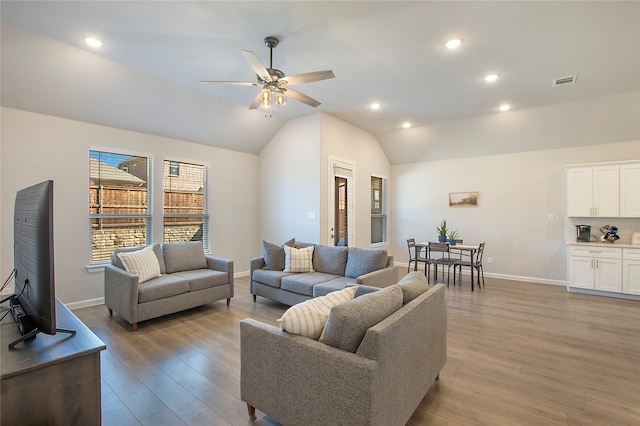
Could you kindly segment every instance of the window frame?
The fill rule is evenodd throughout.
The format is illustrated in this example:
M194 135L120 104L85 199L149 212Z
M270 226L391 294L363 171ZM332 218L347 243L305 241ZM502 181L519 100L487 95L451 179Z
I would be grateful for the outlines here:
M162 236L163 244L165 241L166 235L165 230L166 226L165 221L166 218L202 218L202 242L205 252L209 252L210 248L210 231L209 233L210 221L208 187L209 164L185 159L164 158L162 164ZM165 213L165 186L167 178L180 178L181 174L171 174L174 165L178 165L179 169L184 169L183 164L197 166L203 168L203 213L194 213L190 214L178 213ZM165 163L166 165L166 174L165 171Z
M90 195L88 204L89 210L88 215L89 239L88 243L89 249L88 253L89 267L99 267L109 263L115 249L128 246L123 245L114 247L108 259L94 260L94 250L93 239L94 235L93 222L96 219L144 219L145 240L144 245L150 245L153 241L153 166L154 161L152 156L148 154L123 150L101 147L90 147L88 150L88 163L89 169L88 184L89 194L91 191L91 160L93 152L115 155L133 157L138 157L146 159L147 164L146 197L147 208L145 214L113 214L91 213L91 199ZM129 174L129 168L125 166L126 170L120 169Z
M382 176L370 175L370 243L371 247L384 246L388 245L388 215L387 211L388 205L388 179ZM379 218L382 219L381 241L373 242L374 228L374 220ZM374 187L374 179L380 182L379 188ZM379 191L379 197L375 198L376 191ZM374 207L376 202L380 203L378 207Z

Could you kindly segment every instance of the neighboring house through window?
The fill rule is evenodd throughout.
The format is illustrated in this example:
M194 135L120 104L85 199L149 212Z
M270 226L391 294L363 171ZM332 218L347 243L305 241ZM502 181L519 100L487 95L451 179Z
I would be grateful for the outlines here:
M386 179L379 177L371 176L371 244L379 244L387 242L387 235L386 196Z
M163 187L164 199L163 203L164 209L164 242L195 241L202 241L205 250L209 250L209 234L208 230L209 220L206 192L206 167L202 165L183 162L164 160L164 180Z
M91 241L90 246L90 263L108 261L116 248L123 247L144 246L151 242L151 224L149 172L149 158L124 154L90 150L89 155L90 180L89 185L89 209Z

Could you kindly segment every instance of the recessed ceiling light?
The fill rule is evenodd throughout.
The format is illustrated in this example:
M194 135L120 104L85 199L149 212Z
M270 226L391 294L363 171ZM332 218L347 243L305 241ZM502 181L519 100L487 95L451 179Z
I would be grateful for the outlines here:
M461 46L462 42L462 39L452 39L448 41L447 41L445 45L448 49L455 49Z
M489 74L485 76L485 81L488 82L493 82L497 81L499 77L498 74Z
M500 105L499 109L504 112L509 110L510 109L510 105L508 104L504 104Z
M407 129L411 127L411 123L407 122L404 122L402 125L403 128Z
M95 48L99 48L103 46L103 42L100 40L96 38L92 37L86 37L85 36L84 41L88 46Z
M379 110L381 108L381 104L377 102L375 102L371 104L370 107L373 110Z

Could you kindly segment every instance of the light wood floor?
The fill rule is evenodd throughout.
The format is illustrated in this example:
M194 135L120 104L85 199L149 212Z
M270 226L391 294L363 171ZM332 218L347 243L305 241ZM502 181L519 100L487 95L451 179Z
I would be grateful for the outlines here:
M640 302L569 293L562 287L493 279L487 279L486 289L471 292L468 284L449 288L447 292L448 314L448 361L440 376L409 421L408 425L640 425ZM273 324L287 307L261 298L254 304L248 290L248 278L236 279L236 290L229 309L223 301L140 324L139 332L131 332L127 324L116 315L110 319L103 305L73 311L107 344L107 350L101 353L103 425L249 425L246 406L239 398L239 320L249 317ZM275 421L258 412L257 425L278 425Z

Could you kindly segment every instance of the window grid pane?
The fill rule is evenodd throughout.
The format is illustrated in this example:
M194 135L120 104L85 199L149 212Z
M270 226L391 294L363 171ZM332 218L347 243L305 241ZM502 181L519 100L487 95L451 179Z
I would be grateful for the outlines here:
M380 177L371 176L371 244L374 244L386 242L387 238L387 233L386 224L387 220L386 213L386 199L384 179Z

